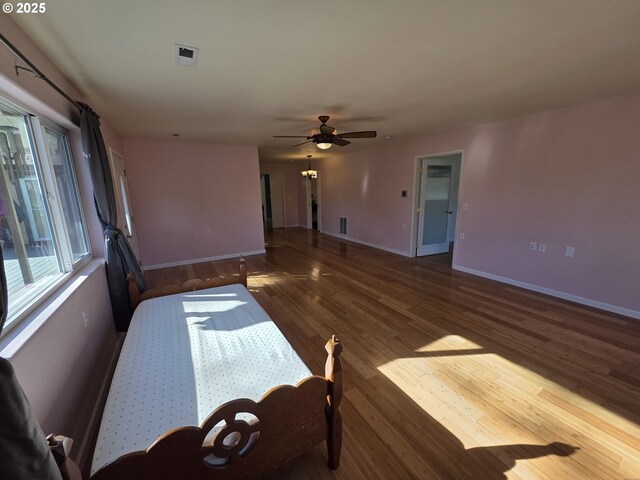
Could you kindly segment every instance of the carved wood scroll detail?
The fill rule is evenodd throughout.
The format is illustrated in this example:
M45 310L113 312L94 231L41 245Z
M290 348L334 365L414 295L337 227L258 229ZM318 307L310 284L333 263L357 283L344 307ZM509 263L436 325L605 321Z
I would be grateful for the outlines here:
M257 402L247 399L232 400L217 408L200 427L188 426L174 429L166 433L145 450L126 454L100 469L92 476L92 480L136 480L143 478L163 480L250 479L258 477L287 463L323 440L327 442L329 468L338 468L342 439L342 421L339 409L342 392L342 368L340 357L342 345L334 335L326 344L327 358L324 377L312 375L294 386L279 386L270 390ZM237 416L243 413L250 413L250 422ZM205 442L210 432L217 428L212 440Z
M246 479L255 478L286 463L326 439L327 423L325 412L327 401L327 380L319 376L311 376L295 386L282 386L272 389L257 403L247 399L234 400L223 405L211 414L201 427L183 427L168 432L151 445L147 450L124 455L95 473L91 480L137 480L141 478L198 480L203 479ZM203 446L207 434L223 420L224 425L211 442ZM252 413L258 420L254 424L236 419L236 414L245 412ZM211 461L212 452L219 459L227 460L221 466ZM229 439L235 431L241 435L238 441L232 439L224 446L225 439Z

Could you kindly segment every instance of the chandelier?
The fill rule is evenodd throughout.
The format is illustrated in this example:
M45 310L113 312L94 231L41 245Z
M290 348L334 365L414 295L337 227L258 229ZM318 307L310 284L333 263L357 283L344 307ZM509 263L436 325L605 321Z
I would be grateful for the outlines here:
M306 177L310 179L317 178L318 174L317 170L312 170L310 164L310 162L312 155L307 155L308 161L308 169L301 172L302 176Z

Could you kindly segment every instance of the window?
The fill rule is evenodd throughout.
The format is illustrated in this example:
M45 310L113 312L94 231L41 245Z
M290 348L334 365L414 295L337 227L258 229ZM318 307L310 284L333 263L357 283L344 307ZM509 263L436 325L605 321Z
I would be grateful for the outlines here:
M78 196L70 151L66 134L46 127L44 129L48 155L52 165L61 207L74 263L84 257L89 251L86 237L84 224Z
M0 99L0 244L3 250L4 264L7 279L9 306L5 330L25 315L48 292L55 288L66 274L81 266L89 256L90 250L78 192L67 134L64 129L35 117Z

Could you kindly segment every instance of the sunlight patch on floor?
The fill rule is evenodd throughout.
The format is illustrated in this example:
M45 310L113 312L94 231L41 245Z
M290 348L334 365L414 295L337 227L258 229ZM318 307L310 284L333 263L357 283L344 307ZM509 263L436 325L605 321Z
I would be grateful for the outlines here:
M255 288L274 285L281 283L284 280L277 274L252 274L247 278L248 288Z
M414 351L417 352L427 352L450 351L454 350L463 352L477 350L482 350L483 347L459 335L448 335L422 347Z
M317 267L313 267L311 271L311 278L315 280L318 280L320 277L320 269Z
M570 457L579 462L584 459L585 464L591 464L595 458L602 464L632 478L640 475L640 426L616 413L541 375L522 365L516 364L459 335L449 335L416 349L414 357L398 358L378 367L379 371L396 385L429 415L434 418L461 441L465 449L505 445L544 445L560 441L581 448ZM550 462L556 467L563 457L548 455L540 458L518 461L510 472L509 478L529 478ZM596 430L593 421L607 424Z

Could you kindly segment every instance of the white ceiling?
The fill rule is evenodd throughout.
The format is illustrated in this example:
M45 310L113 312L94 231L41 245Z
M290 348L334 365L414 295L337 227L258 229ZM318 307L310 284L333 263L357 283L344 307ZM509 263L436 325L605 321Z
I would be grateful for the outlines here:
M640 90L640 0L327 0L319 1L297 0L59 0L47 3L47 14L13 15L16 21L87 95L94 108L123 136L172 139L171 133L180 132L182 140L259 146L261 160L305 159L307 152L321 159L322 153L312 145L291 149L295 141L270 138L274 135L308 135L320 114L332 115L329 124L341 131L376 129L380 138L355 140L341 152L493 121ZM173 62L173 42L200 48L197 69L176 66ZM324 155L340 151L336 145Z

